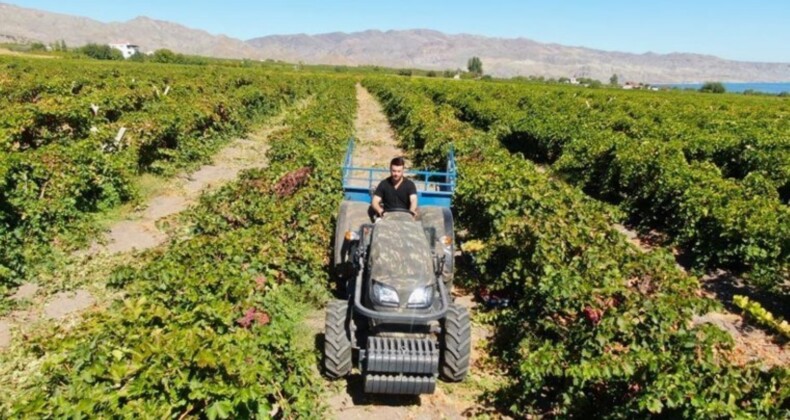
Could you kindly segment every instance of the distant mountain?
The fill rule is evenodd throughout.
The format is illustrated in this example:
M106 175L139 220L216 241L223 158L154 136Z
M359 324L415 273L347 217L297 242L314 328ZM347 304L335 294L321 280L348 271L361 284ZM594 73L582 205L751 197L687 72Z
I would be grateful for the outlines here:
M375 30L353 33L333 33L317 35L278 35L251 39L246 42L262 51L265 56L290 61L302 61L307 63L344 64L350 65L369 64L397 67L410 67L432 69L448 69L465 68L468 57L477 56L481 58L485 72L499 76L536 75L551 77L589 77L607 82L612 74L617 74L621 82L629 80L656 83L669 83L713 80L724 81L790 81L790 63L761 63L730 61L707 55L679 53L667 54L637 54L607 51L542 43L522 38L512 39L494 38L467 34L449 35L437 31L421 29L383 32Z
M41 11L0 3L0 40L19 42L41 41L48 44L63 39L70 47L90 43L130 42L139 45L144 52L164 48L182 53L218 57L263 59L270 58L294 62L355 65L368 64L392 67L408 67L443 70L465 68L468 58L475 56L481 57L485 73L500 76L532 75L550 77L589 77L606 82L612 74L617 74L620 82L633 81L656 83L675 83L713 80L720 81L790 81L790 63L762 63L731 61L707 55L681 53L665 54L634 54L542 43L523 38L507 39L465 34L451 35L425 29L382 32L375 30L353 33L338 32L318 35L274 35L244 41L183 26L178 24L141 17L125 22L104 23L91 19Z
M252 47L240 40L220 35L213 35L205 31L192 29L178 24L141 17L124 22L105 23L86 18L42 11L0 3L0 40L17 41L34 40L49 43L64 40L68 46L80 46L91 42L100 43L110 43L127 42L139 45L144 52L164 48L183 53L217 57L240 58L257 58L262 55Z

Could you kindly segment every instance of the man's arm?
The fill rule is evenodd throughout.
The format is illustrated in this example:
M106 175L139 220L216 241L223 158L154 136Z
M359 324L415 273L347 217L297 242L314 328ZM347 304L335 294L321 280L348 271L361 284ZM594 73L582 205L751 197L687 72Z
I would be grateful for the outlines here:
M371 206L378 217L382 217L384 212L384 207L383 209L382 203L384 192L384 186L382 180L377 186L372 196Z
M384 210L382 204L381 206L382 199L383 198L377 195L373 195L371 205L376 214L380 217L383 216Z
M409 182L409 210L414 217L414 219L418 217L417 211L418 203L418 198L416 186L413 182Z

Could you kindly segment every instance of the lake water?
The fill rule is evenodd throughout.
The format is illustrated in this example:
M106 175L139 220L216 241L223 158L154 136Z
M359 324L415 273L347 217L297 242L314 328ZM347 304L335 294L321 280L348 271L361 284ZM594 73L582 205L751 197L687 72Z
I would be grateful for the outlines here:
M790 93L790 82L782 82L780 83L723 83L724 86L727 92L734 92L739 93L750 89L755 91L773 94L778 94L784 92ZM700 83L695 83L693 84L673 84L661 85L659 86L677 87L683 89L689 88L697 90L704 84Z

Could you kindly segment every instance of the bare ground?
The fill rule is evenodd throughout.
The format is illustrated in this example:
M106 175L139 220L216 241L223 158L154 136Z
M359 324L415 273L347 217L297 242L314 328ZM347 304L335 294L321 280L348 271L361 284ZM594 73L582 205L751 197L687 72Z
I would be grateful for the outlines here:
M709 274L701 278L701 288L700 293L708 298L720 301L725 308L720 311L715 311L699 316L694 317L692 321L693 325L711 324L726 332L732 337L734 345L728 357L730 361L738 365L743 365L751 362L755 362L767 368L778 366L790 366L790 352L786 342L782 338L775 334L751 323L739 313L732 303L732 298L739 290L741 294L749 294L743 282L730 274L722 271L713 275ZM643 236L634 230L618 224L612 226L622 234L638 249L643 252L650 252L666 240L659 232L651 232ZM780 316L785 315L776 311L782 309L780 305L767 308ZM677 268L683 272L687 272L686 268L678 262ZM679 254L678 250L671 250L675 255Z
M485 352L481 349L491 333L489 328L475 322L472 329L472 350L469 374L464 382L455 384L439 382L433 395L411 396L371 395L362 391L362 377L358 374L353 374L348 379L333 382L327 381L326 401L330 410L328 417L342 419L394 418L407 419L466 418L484 411L479 402L479 398L485 390L497 381L490 372L484 371ZM352 158L354 166L387 168L391 158L406 155L397 145L395 134L382 111L381 106L369 92L361 86L357 85L358 114L355 123L357 146ZM323 334L324 310L312 312L307 318L306 324L315 338L316 348L320 350ZM470 294L456 295L455 301L469 309L474 319L475 305Z
M127 219L116 222L102 240L96 242L88 249L87 254L129 252L135 250L144 250L160 245L168 239L168 235L157 227L157 221L185 210L197 200L203 192L212 190L234 179L243 170L264 166L267 147L266 138L282 127L275 125L250 135L245 139L238 139L223 149L215 156L213 164L204 166L190 174L183 174L175 178L172 183L162 194L150 198L144 209L131 214Z
M357 84L357 117L355 121L355 147L352 159L352 166L367 168L381 168L382 172L369 173L368 171L354 170L349 174L349 185L365 186L372 189L382 179L388 176L386 170L392 157L404 156L404 152L397 147L397 142L394 130L390 126L384 114L380 105L370 93L359 84ZM407 168L411 165L407 159Z
M40 58L47 59L60 58L55 56L36 54L27 52L21 52L10 50L6 48L0 48L0 55L11 56L23 57L28 58Z
M354 166L388 168L389 161L396 156L405 156L404 152L398 147L395 134L382 110L381 104L365 89L357 83L357 99L358 107L355 122L355 129L357 144L353 157Z
M105 300L107 293L104 284L113 267L121 263L130 263L136 251L141 251L161 245L170 239L170 235L159 227L160 222L186 209L197 201L200 195L233 180L242 170L266 166L267 139L274 133L285 128L282 123L288 110L269 120L265 126L242 139L236 139L216 154L211 165L206 165L191 174L180 174L159 188L160 192L148 199L144 205L135 209L108 227L106 235L92 244L88 249L74 253L67 268L55 278L38 280L47 286L43 291L35 283L24 283L11 299L28 304L25 309L15 311L0 319L0 351L13 343L13 331L34 328L43 323L61 322ZM97 279L94 285L88 279ZM305 102L296 106L303 107ZM72 290L67 292L58 289Z

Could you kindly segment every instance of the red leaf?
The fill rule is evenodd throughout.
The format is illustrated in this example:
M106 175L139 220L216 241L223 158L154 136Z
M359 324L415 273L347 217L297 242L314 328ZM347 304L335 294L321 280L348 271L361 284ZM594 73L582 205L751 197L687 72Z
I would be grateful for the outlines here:
M583 312L586 319L594 326L598 325L600 323L603 313L600 309L593 308L588 306L583 309Z

